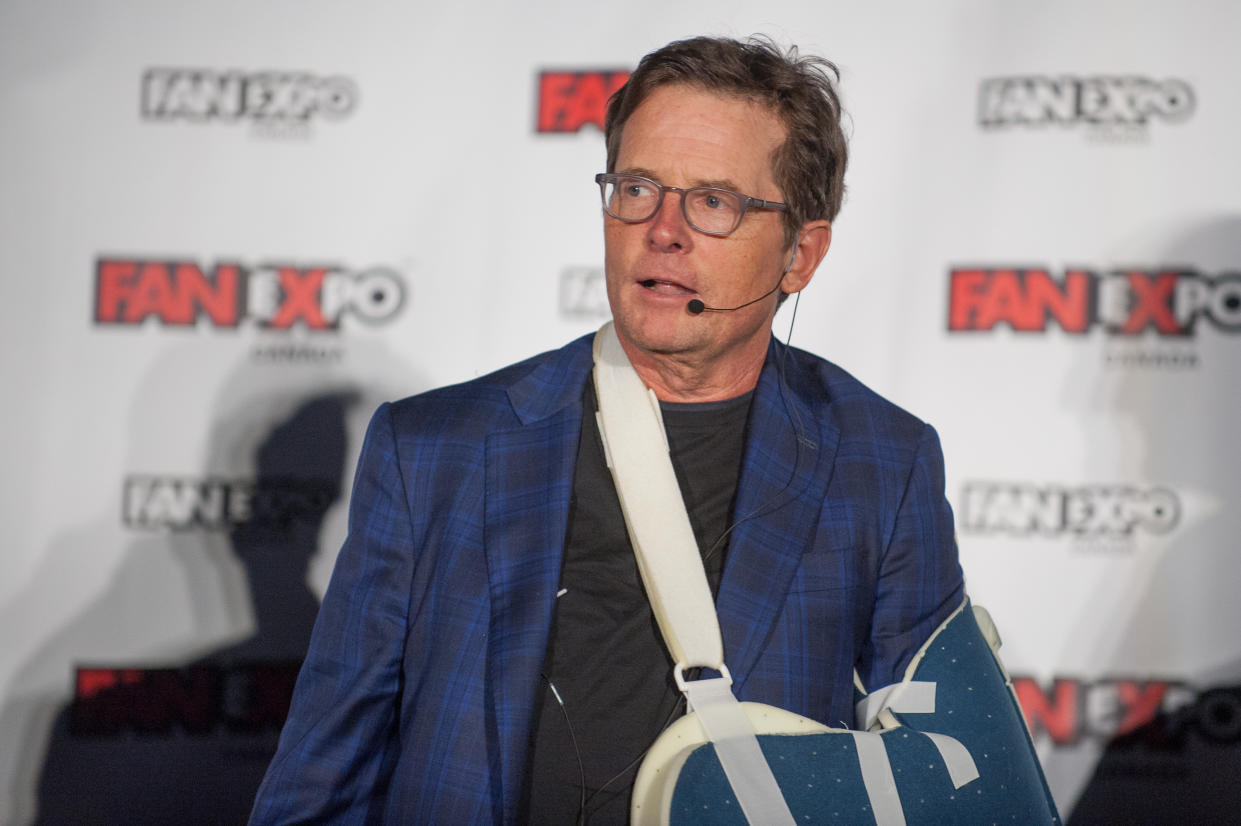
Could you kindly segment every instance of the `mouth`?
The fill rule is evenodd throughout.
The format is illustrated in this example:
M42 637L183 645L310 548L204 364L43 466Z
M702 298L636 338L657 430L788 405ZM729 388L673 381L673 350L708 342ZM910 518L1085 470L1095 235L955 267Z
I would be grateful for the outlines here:
M696 295L696 291L676 282L668 281L657 279L648 279L639 282L642 287L655 293L666 295Z

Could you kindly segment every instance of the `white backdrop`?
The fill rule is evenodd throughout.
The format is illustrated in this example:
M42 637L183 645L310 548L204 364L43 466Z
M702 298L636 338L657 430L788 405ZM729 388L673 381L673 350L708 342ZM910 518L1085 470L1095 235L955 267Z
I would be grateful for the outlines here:
M1236 767L1241 730L1241 609L1237 600L1241 442L1232 431L1241 393L1241 108L1240 6L1232 3L986 3L663 2L490 4L45 2L12 0L0 7L0 242L7 261L0 385L5 387L0 568L0 823L26 823L105 783L85 768L174 741L198 755L200 776L243 755L259 766L275 732L235 724L259 680L251 664L299 657L307 593L321 594L343 534L345 497L364 424L377 402L472 377L592 330L602 321L601 223L592 175L605 165L600 131L538 132L540 111L590 119L606 83L652 48L692 34L767 34L838 63L852 144L846 198L828 257L800 303L792 343L833 359L940 430L969 591L994 613L1061 812L1131 781L1166 798L1233 795L1204 780L1207 765ZM214 725L188 735L184 702L167 726L127 718L123 694L98 694L75 669L94 668L112 690L131 672L212 666ZM540 84L540 72L580 73L575 86ZM512 211L506 193L514 186L537 202ZM1095 766L1116 734L1122 739L1104 773ZM113 704L70 708L74 696ZM792 301L776 321L786 335Z

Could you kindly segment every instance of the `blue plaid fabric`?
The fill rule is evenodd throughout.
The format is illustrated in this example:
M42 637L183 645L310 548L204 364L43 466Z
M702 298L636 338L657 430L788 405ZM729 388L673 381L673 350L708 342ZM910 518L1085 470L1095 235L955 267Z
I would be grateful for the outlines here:
M382 406L371 421L356 476L347 539L339 555L274 760L258 793L251 824L348 823L456 824L520 822L534 708L558 584L582 411L581 394L592 365L589 337L474 381ZM898 680L918 647L964 598L938 440L932 428L885 401L834 365L773 341L754 398L728 556L717 604L726 656L739 698L780 706L834 726L853 723L853 667L868 686Z

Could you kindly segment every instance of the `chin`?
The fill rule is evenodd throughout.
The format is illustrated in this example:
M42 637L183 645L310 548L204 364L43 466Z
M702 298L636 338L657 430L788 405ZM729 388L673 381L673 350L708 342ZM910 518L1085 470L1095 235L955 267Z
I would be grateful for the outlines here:
M696 331L688 327L688 322L697 320L691 317L672 324L617 325L621 336L638 349L649 353L664 354L678 353L694 348L699 338Z

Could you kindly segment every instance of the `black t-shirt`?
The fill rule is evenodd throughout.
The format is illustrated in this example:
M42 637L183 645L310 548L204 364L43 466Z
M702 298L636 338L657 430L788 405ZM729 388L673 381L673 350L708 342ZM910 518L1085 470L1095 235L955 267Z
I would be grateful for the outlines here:
M572 824L578 822L585 777L585 824L627 824L631 787L642 755L683 706L671 675L672 665L640 578L596 425L594 386L589 380L583 395L584 409L557 608L545 663L543 689L532 746L529 822L535 824ZM726 401L697 404L661 403L673 464L714 597L719 590L752 393Z

